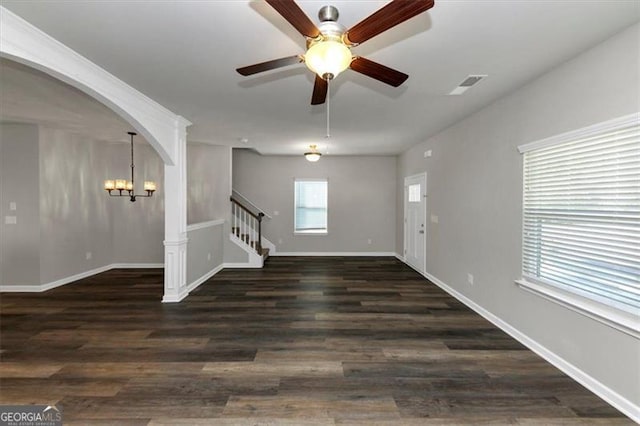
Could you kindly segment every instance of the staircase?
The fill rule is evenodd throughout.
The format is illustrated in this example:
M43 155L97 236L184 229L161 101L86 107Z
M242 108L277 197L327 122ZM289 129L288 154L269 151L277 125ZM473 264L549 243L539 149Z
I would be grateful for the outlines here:
M232 212L232 219L231 235L233 240L238 244L244 246L246 250L256 254L261 257L261 265L268 257L270 252L269 248L263 248L262 226L262 222L265 215L264 213L251 208L246 204L232 196L230 197Z

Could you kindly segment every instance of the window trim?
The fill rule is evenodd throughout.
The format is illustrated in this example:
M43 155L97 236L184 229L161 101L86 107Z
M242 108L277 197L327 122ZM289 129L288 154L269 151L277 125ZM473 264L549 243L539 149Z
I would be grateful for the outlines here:
M550 285L535 281L529 278L522 278L514 281L518 286L524 290L567 308L618 330L640 340L640 320L638 316L622 310L620 310L590 298L584 297L572 292L566 291L555 285Z
M520 145L517 148L520 154L523 154L530 151L549 147L574 140L591 136L595 133L610 131L622 126L631 125L640 121L640 112L636 112L625 116L599 123L579 129L567 132L536 141Z
M329 231L329 217L328 194L329 178L294 178L293 199L294 208L293 225L294 225L293 230L294 235L307 236L324 236L328 235ZM322 230L300 230L296 229L296 214L297 210L296 199L296 182L325 182L327 186L326 225L326 229Z
M615 307L591 297L586 297L573 290L565 290L561 284L550 283L540 279L526 276L523 271L523 264L521 264L521 277L514 282L522 289L550 301L602 323L640 340L640 315ZM636 124L640 121L640 111L631 114L540 140L518 146L519 153L524 154L530 151L549 147L583 138L589 137L595 134L615 130L620 127ZM521 214L522 247L524 247L524 210ZM523 179L521 207L524 205L525 188Z

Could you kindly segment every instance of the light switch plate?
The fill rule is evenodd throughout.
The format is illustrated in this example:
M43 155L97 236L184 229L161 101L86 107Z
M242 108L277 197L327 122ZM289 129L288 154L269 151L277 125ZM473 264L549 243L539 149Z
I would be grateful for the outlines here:
M5 224L10 225L17 224L17 216L5 216Z
M437 215L432 214L430 217L431 222L434 223L438 223L439 219Z
M14 211L18 210L17 209L17 205L16 202L10 202L9 205L9 210Z

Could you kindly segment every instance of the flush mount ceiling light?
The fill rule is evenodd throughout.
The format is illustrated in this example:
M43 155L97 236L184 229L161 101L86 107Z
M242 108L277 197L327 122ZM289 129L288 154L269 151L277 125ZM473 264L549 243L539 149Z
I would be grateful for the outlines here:
M316 74L311 103L313 105L323 104L327 98L328 82L348 68L392 86L397 87L407 79L408 75L365 58L353 55L350 49L417 15L426 11L434 6L434 0L397 0L391 2L349 29L337 23L339 15L338 10L333 6L323 6L318 13L320 24L316 26L294 0L267 0L265 1L306 38L307 51L303 54L272 60L236 69L242 75L247 76L303 62Z
M310 151L303 154L308 161L313 162L317 162L320 158L322 154L321 153L317 151L317 145L314 144L310 145Z
M130 135L131 145L131 180L127 181L126 179L109 179L104 181L104 189L108 192L110 196L129 197L131 202L135 202L137 197L151 197L156 189L156 183L152 181L145 181L143 187L146 192L146 195L135 194L134 187L134 167L135 169L134 161L133 138L138 133L132 132L126 132ZM118 191L118 193L113 193L114 191Z

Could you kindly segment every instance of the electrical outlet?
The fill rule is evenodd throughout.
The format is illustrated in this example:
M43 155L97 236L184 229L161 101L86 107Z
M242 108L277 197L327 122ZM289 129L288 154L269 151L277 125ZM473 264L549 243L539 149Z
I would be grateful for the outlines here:
M280 246L283 242L283 239L281 238L278 239L278 243Z
M207 258L208 261L212 260L211 259L211 253L208 253Z
M371 245L372 243L372 239L368 239L367 242L367 244Z
M92 258L92 252L88 252L90 251L86 252L85 256L86 260L91 260Z
M474 276L470 273L468 273L467 276L467 281L469 285L474 285Z
M9 205L9 210L11 211L15 211L17 210L17 206L16 202L10 202Z
M431 222L437 224L439 221L439 219L437 215L431 214L430 218Z
M278 216L279 215L279 211L274 211L273 214L274 216Z

